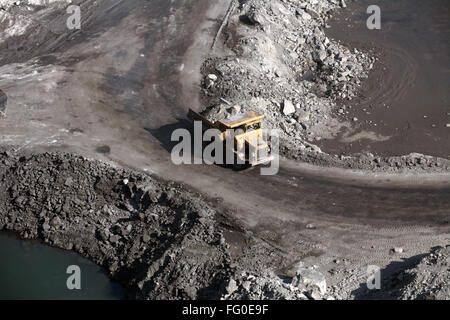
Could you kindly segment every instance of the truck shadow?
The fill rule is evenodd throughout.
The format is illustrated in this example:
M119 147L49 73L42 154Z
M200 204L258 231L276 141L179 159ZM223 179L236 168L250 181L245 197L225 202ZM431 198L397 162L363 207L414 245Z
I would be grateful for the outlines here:
M162 126L156 129L146 128L144 129L148 132L159 141L161 146L171 155L173 148L182 141L172 141L172 134L178 129L183 129L188 131L190 135L191 139L191 152L190 156L191 162L189 163L194 163L194 157L195 157L194 150L194 146L195 142L194 137L194 126L192 122L186 119L178 119L175 123ZM214 166L230 169L234 171L243 171L251 167L247 165L238 165L227 164L223 164L214 164ZM205 148L211 143L202 141L202 147L201 151L203 155ZM203 156L199 154L196 158L200 158Z
M180 141L172 141L172 135L175 130L179 129L183 129L188 130L192 138L194 136L194 128L192 124L189 120L185 119L178 119L175 123L162 126L156 129L146 128L144 129L148 132L153 136L159 141L161 146L169 153L171 153L173 149ZM191 150L193 150L193 139L192 139Z
M404 288L414 280L414 275L406 273L404 271L415 267L427 254L421 254L408 258L403 258L402 261L393 261L383 269L380 270L381 280L381 284L380 289L376 289L370 290L367 285L367 283L361 283L359 288L355 289L352 293L356 300L397 300L401 298L402 290Z

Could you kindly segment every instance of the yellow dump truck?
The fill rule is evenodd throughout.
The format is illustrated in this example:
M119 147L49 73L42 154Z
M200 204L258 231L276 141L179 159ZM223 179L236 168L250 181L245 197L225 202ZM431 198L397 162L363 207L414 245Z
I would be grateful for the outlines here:
M271 162L274 157L271 155L269 143L264 139L263 135L262 122L265 116L254 111L247 112L238 114L227 119L217 121L213 123L200 114L190 109L188 114L188 118L193 121L202 121L204 131L211 128L218 129L220 132L219 138L223 141L225 150L230 144L226 143L228 139L234 139L233 150L229 150L234 154L234 161L233 165L236 167L249 166L254 166Z

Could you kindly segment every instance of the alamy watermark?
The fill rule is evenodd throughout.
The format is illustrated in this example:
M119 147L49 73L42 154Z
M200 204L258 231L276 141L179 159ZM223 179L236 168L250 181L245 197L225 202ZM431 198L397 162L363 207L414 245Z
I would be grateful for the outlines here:
M369 18L368 18L366 23L367 27L370 31L375 29L380 30L381 28L381 10L379 6L375 5L370 5L367 9L367 14L370 14Z
M71 275L67 278L66 285L68 290L81 290L81 270L79 266L75 265L71 265L67 267L66 273Z
M370 290L377 290L381 289L381 272L380 267L379 267L375 265L369 265L366 272L367 276L368 276L366 284L367 284L367 288Z
M67 18L66 23L66 25L69 30L80 30L81 28L81 10L80 6L76 5L70 5L66 10L67 14L71 15Z

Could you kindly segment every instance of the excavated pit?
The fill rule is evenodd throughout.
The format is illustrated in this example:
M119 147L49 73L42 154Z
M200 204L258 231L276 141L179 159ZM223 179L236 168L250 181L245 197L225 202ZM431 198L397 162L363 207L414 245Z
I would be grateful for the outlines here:
M204 12L182 2L157 1L154 8L147 7L148 1L103 1L100 7L87 8L86 30L65 34L60 43L50 36L42 47L33 42L32 27L28 32L29 38L16 38L7 49L0 76L0 86L8 95L7 117L0 124L2 143L16 148L1 153L0 228L17 232L25 239L41 239L50 245L73 250L103 266L128 289L131 298L161 299L216 298L275 298L302 299L317 295L308 288L292 287L280 280L279 275L293 279L299 261L309 261L310 267L319 264L321 270L335 285L322 297L351 298L351 291L363 283L368 256L383 265L396 257L385 253L395 242L402 243L406 251L402 257L428 251L431 246L445 242L448 200L446 189L406 190L367 188L328 183L325 179L306 178L302 171L281 168L280 175L262 179L254 172L231 172L212 167L176 167L170 164L170 154L166 148L173 128L179 128L187 107L201 107L192 102L199 88L191 83L200 69L184 62L184 55L199 24L193 21ZM331 109L327 95L356 95L356 84L343 69L328 73L327 66L344 63L345 57L350 57L353 72L364 78L372 61L369 50L361 57L351 50L333 42L327 43L339 54L332 54L320 47L326 36L320 26L338 9L340 1L314 1L290 2L272 1L264 4L264 14L278 22L286 15L298 22L305 35L296 48L295 35L281 30L278 39L288 45L273 45L275 40L262 35L272 25L256 10L243 6L231 16L227 27L213 54L203 65L203 79L216 70L224 70L213 87L202 83L203 96L210 105L222 96L246 108L259 106L263 112L269 111L269 125L286 129L282 151L287 157L320 165L383 171L444 172L450 169L448 160L418 154L394 158L367 154L358 158L329 156L313 146L329 131L323 121ZM141 174L142 170L189 184L233 208L228 216L190 188ZM57 150L61 150L139 169L132 172ZM290 99L296 109L297 125L280 111ZM260 69L261 53L264 67L295 61L300 71L286 67ZM345 77L350 85L340 89L331 77ZM297 102L291 95L299 84L303 86ZM410 230L410 220L427 227ZM209 44L207 36L199 50L206 56L205 43ZM349 256L337 267L332 260ZM300 131L300 143L290 141ZM189 86L179 80L181 76L189 78ZM226 48L226 59L216 54ZM375 220L380 222L375 229L368 228ZM401 227L391 227L393 217ZM382 223L392 229L377 229ZM359 225L345 224L356 219ZM217 16L208 21L222 22ZM257 0L240 4L259 4ZM266 85L260 88L260 76ZM283 91L287 81L289 92ZM243 103L233 97L245 98Z

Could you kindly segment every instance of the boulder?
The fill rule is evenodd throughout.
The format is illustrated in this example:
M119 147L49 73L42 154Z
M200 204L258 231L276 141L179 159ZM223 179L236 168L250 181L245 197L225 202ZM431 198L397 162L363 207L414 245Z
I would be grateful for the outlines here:
M250 8L245 15L249 22L254 25L263 25L267 24L268 18L267 20L266 14L263 10L263 9L255 7L256 6L251 6Z
M226 288L227 295L228 293L229 295L234 293L238 288L236 281L234 279L230 279Z
M401 254L402 252L403 254L404 249L403 251L403 248L399 247L396 247L391 250L395 253Z
M289 115L295 113L296 110L293 104L290 100L284 100L283 107L283 111L282 111L284 115Z
M210 74L206 77L208 77L208 79L214 81L214 82L217 81L218 77L214 74Z

